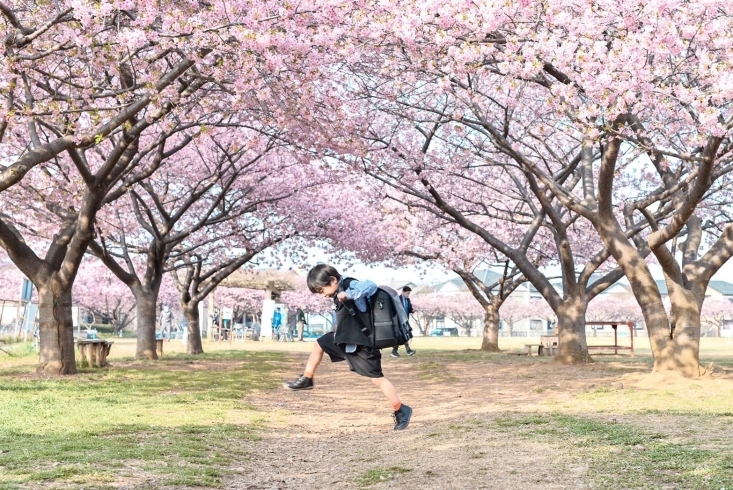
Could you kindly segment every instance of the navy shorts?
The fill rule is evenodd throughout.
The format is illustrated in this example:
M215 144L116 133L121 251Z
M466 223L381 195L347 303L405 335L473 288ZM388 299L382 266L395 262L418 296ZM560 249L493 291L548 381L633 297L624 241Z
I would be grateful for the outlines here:
M345 346L334 344L334 338L335 334L330 332L317 339L318 344L329 356L332 362L337 362L346 360L351 370L362 376L373 378L379 378L384 377L381 366L381 354L380 350L365 346L357 346L356 352L350 353L344 351Z

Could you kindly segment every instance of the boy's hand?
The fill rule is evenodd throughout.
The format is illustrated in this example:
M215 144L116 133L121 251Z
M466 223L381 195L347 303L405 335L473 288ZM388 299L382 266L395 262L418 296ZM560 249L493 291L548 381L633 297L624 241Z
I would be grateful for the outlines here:
M337 297L339 301L344 301L349 299L345 291L342 291L338 293Z

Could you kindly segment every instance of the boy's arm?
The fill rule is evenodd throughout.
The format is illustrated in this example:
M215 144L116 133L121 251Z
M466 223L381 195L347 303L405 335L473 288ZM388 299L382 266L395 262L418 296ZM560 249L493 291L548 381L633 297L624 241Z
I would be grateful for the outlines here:
M368 280L360 281L353 280L349 285L349 288L345 291L347 299L356 300L362 298L367 298L371 296L376 293L377 289L377 285L373 282Z

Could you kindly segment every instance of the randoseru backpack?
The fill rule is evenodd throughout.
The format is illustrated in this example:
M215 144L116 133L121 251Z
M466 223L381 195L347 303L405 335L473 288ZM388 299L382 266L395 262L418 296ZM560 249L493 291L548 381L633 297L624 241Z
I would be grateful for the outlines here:
M370 307L372 326L362 325L362 330L371 338L373 347L378 349L391 348L404 344L412 338L407 315L396 291L388 286L378 286L377 291L368 300ZM361 318L349 307L349 311L361 324Z

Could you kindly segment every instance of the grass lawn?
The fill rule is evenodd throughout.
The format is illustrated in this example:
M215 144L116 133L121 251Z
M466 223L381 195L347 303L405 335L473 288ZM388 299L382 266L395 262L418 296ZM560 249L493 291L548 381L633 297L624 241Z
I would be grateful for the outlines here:
M195 358L173 353L158 362L134 362L117 359L118 366L108 369L83 369L77 376L44 379L32 374L32 365L23 363L23 358L16 358L13 367L7 359L0 375L0 488L33 488L46 482L67 483L80 488L102 488L126 478L135 483L138 470L148 475L157 475L158 480L149 482L152 489L162 485L183 485L218 486L231 460L245 458L262 422L262 415L242 402L242 396L279 385L272 376L273 361L283 357L277 353L237 351L220 351ZM26 361L35 362L35 356L27 356Z
M264 342L204 343L204 356L188 356L181 341L165 342L165 356L159 361L134 361L135 340L116 339L110 355L111 369L82 369L77 376L47 378L34 374L35 354L27 344L4 346L13 356L0 353L0 489L53 488L220 488L233 476L232 462L248 461L272 428L271 413L246 402L247 397L265 397L283 381L282 372L298 369L313 344ZM727 385L690 381L681 389L667 389L663 383L647 390L591 386L562 397L551 397L494 413L488 417L473 417L425 431L423 438L429 445L440 440L459 445L466 432L481 431L482 439L550 444L550 448L564 455L559 465L583 464L585 482L592 488L678 488L733 489L733 390ZM574 368L557 371L551 385L543 377L544 368L556 368L549 358L531 358L479 352L480 338L415 338L412 345L419 353L406 368L416 385L436 387L448 393L479 365L508 385L524 383L526 391L536 399L558 387ZM647 373L652 365L647 338L639 338L636 357L596 355L593 370L604 374ZM701 361L731 379L733 372L733 346L724 339L702 339ZM419 478L410 465L399 463L368 471L353 479L359 487L378 486L390 478ZM501 339L502 346L509 351L520 351L528 339Z

